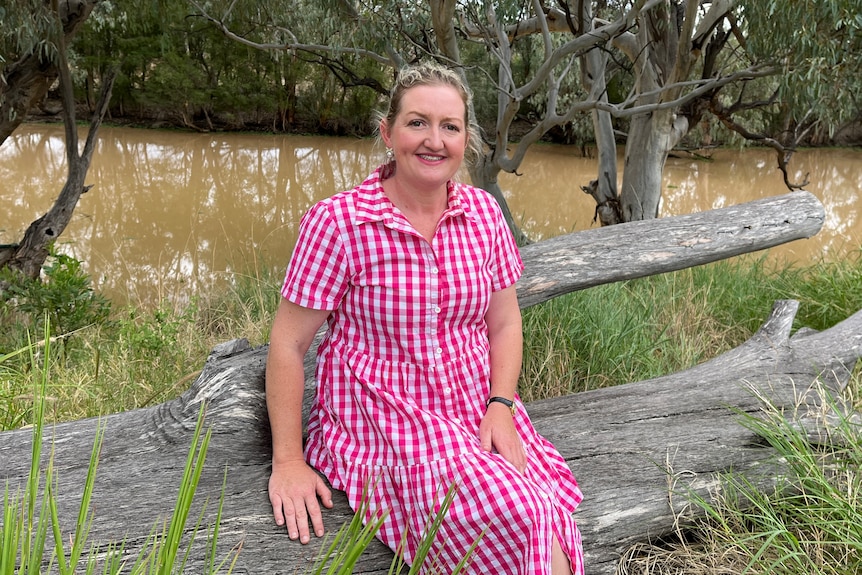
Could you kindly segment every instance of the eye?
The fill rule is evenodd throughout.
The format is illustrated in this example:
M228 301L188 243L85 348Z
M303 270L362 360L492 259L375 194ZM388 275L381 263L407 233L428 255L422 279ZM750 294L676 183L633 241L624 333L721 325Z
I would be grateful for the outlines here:
M460 127L454 124L448 124L444 126L444 129L454 132L460 132Z
M420 127L424 124L423 123L420 119L416 119L408 121L407 126L414 127Z

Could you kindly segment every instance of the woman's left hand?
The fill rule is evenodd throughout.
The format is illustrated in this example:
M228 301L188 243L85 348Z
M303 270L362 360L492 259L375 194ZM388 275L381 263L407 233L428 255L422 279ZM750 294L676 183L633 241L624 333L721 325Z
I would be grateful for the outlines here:
M490 453L494 449L517 469L520 473L524 473L526 466L526 454L520 437L515 427L512 412L504 405L496 402L489 405L479 427L479 437L482 449Z

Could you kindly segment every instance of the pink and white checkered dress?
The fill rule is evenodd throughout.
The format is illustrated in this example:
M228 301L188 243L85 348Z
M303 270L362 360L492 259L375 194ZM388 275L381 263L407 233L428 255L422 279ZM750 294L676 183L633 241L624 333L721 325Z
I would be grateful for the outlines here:
M381 167L359 186L317 203L303 218L299 237L281 294L302 307L331 310L327 334L318 351L317 394L308 425L307 460L343 492L355 510L369 481L375 487L370 495L370 510L390 510L378 538L395 550L406 535L405 559L412 563L422 531L450 485L457 484L458 493L436 540L436 562L444 574L464 557L470 545L484 532L467 572L487 574L548 574L553 534L571 559L575 574L584 573L580 536L572 514L583 497L572 473L556 449L535 431L519 399L515 423L527 452L528 466L523 475L500 455L482 451L477 433L489 391L489 346L484 318L492 292L512 285L520 275L523 263L495 200L484 191L462 184L449 182L449 204L429 245L385 196L381 183L385 168Z

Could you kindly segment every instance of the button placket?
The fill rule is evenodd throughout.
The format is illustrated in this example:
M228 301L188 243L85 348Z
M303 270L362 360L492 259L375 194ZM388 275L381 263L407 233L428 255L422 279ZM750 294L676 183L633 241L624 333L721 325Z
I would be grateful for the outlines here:
M453 390L448 380L446 370L443 366L444 360L443 355L444 349L439 338L440 328L440 315L442 311L440 271L434 250L430 248L426 253L426 259L428 266L428 323L429 329L427 345L432 354L431 361L432 367L429 371L430 378L434 380L435 386L439 391L441 404L447 411L451 407Z

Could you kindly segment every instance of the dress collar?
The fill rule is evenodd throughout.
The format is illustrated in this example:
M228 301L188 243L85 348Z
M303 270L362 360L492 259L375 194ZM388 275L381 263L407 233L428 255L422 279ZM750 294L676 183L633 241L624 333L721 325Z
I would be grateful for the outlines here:
M355 215L355 223L359 224L380 221L389 224L393 223L397 220L401 220L405 218L384 193L382 182L386 179L384 176L392 173L389 165L385 164L377 168L367 179L354 189L356 210ZM469 204L461 193L463 185L450 180L447 183L448 206L441 217L441 221L452 217L463 216L469 219L473 217Z

